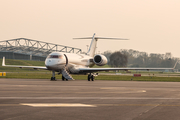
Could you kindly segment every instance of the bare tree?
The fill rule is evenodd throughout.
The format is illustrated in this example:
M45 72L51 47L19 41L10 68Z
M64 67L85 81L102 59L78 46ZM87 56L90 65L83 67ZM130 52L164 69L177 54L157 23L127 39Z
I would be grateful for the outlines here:
M159 54L155 53L151 53L149 54L145 52L141 52L136 50L130 49L120 49L119 52L115 52L113 53L109 51L107 51L103 53L107 58L109 60L108 65L115 67L124 67L128 65L130 67L173 67L176 62L179 58L174 58L171 53ZM177 64L176 69L180 69L180 64Z
M110 65L113 67L126 67L127 65L128 59L127 55L123 54L122 53L118 51L119 52L115 52L111 54L110 59Z
M103 53L102 54L107 58L108 62L107 64L110 65L110 57L112 53L111 51L106 51Z

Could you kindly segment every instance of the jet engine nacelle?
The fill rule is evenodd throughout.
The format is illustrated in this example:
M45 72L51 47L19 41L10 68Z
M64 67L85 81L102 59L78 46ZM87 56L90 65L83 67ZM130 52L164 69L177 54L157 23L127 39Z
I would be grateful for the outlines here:
M95 55L93 61L96 65L101 66L105 65L106 63L107 65L107 58L103 55Z

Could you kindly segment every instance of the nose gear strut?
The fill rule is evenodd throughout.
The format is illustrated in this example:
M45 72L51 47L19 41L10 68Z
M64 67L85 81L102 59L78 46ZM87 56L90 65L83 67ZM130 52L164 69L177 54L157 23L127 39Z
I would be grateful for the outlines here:
M56 81L55 75L55 71L52 71L52 74L51 81Z

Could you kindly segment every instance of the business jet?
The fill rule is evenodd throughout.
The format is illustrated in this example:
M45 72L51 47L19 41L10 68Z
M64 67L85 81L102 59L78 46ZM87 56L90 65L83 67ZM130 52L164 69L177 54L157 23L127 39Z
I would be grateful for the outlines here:
M58 76L60 74L62 74L62 80L74 80L72 76L69 74L88 74L88 78L87 76L88 81L94 81L95 76L97 76L99 71L107 71L126 70L124 71L131 70L158 70L175 69L173 68L91 68L95 65L100 66L107 64L107 58L103 55L99 54L95 55L95 53L97 42L100 39L106 39L123 40L127 40L129 39L114 38L110 38L96 37L94 33L93 37L79 38L74 38L77 39L92 39L91 42L88 52L85 54L66 53L62 52L53 52L48 55L45 61L45 66L31 66L11 65L6 65L5 62L5 57L3 57L2 66L10 67L27 68L39 69L48 70L52 71L52 75L51 79L52 81L56 80L55 76L55 72L58 72Z

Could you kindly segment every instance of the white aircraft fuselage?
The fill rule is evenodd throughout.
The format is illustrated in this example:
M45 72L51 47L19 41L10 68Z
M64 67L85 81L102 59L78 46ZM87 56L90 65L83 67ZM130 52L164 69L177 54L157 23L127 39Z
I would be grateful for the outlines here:
M80 68L88 68L90 66L91 68L94 64L95 65L93 61L91 61L91 59L93 60L93 57L88 56L84 54L65 53L61 52L51 52L53 53L49 54L45 61L45 65L47 68L48 69L53 71L60 72L66 67L71 74L78 74L80 72L79 69Z

